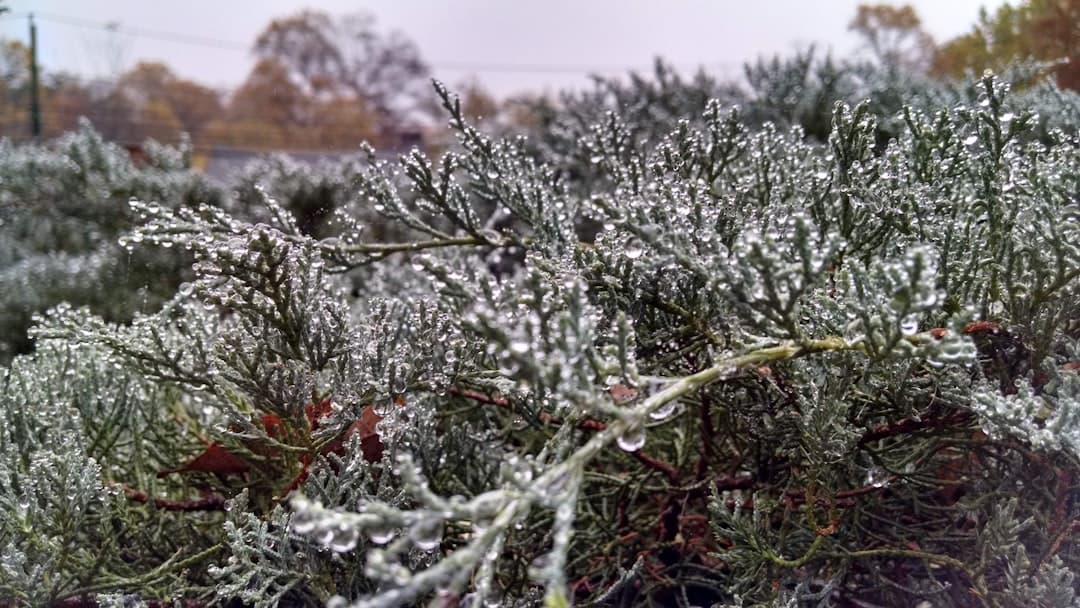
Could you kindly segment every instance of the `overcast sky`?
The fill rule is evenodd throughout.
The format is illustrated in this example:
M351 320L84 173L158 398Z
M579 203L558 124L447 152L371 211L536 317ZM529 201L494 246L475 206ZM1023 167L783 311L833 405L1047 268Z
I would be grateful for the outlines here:
M435 76L453 85L474 76L500 97L520 91L550 91L586 85L588 73L621 74L632 68L646 69L657 55L687 71L702 65L714 72L738 77L743 62L762 55L786 54L812 43L842 56L855 50L859 41L845 30L859 2L855 0L521 0L388 0L384 1L324 0L305 2L294 0L5 0L12 12L0 18L0 37L27 40L26 13L37 12L40 59L46 70L63 70L109 78L142 59L167 62L178 74L224 90L241 84L252 63L249 45L271 19L310 7L338 14L364 9L375 15L380 29L399 29L417 42L425 59L433 65ZM997 7L1002 0L911 0L929 32L940 41L969 30L982 6ZM168 40L174 33L186 36L185 40ZM106 31L105 23L114 23L114 32Z

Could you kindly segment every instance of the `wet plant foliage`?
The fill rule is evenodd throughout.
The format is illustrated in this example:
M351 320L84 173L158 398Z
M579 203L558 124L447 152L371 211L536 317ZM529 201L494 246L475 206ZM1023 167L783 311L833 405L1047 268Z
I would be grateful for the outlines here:
M2 322L14 332L33 312L32 347L10 338L0 402L0 601L12 606L83 605L390 606L1078 606L1080 483L1080 98L1043 83L1013 92L1009 74L944 85L802 56L750 68L750 91L658 71L537 109L535 125L483 133L462 118L457 98L437 84L456 143L437 155L414 151L392 160L369 149L336 166L308 167L273 158L250 167L232 189L208 182L187 168L183 149L158 148L150 166L136 167L87 128L48 145L0 144Z

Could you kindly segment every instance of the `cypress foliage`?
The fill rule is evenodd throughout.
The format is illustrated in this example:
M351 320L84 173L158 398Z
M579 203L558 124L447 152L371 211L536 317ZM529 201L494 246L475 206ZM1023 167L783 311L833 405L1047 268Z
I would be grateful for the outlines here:
M781 99L660 72L547 107L533 132L485 134L463 120L457 99L438 85L457 143L435 159L416 150L393 162L366 154L341 166L309 169L279 161L252 166L240 188L191 201L189 186L132 197L130 232L93 234L109 247L160 252L185 270L175 293L119 322L91 308L57 304L35 319L35 351L17 357L3 370L0 416L0 597L17 607L86 602L120 606L160 600L251 606L1016 606L1076 606L1080 457L1080 158L1077 154L1077 97L1046 84L1011 94L1008 81L988 75L965 86L911 81L897 75L801 57L752 69L755 91L788 91ZM1 145L0 163L43 194L81 170L69 164L34 182L26 156L60 162L64 151ZM177 166L159 175L177 185L199 180ZM312 229L312 191L331 201ZM28 196L4 182L4 197ZM16 260L4 272L28 276Z

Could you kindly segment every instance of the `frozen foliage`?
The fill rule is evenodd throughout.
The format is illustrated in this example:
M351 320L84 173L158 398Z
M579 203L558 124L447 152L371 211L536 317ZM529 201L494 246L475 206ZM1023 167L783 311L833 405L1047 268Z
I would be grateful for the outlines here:
M743 83L722 82L701 71L689 79L658 59L652 74L632 74L627 78L597 78L595 88L583 92L563 93L556 102L546 99L523 103L533 123L532 144L550 163L589 184L596 152L578 142L615 115L630 131L608 135L631 136L638 142L660 143L684 121L700 129L711 103L740 108L738 126L756 129L771 123L782 131L798 125L809 140L825 142L831 134L834 103L841 100L852 106L863 103L867 112L875 117L874 144L879 149L906 130L902 111L905 106L931 115L943 109L976 103L981 93L975 80L956 82L932 80L908 70L885 68L863 61L836 59L809 48L788 57L762 58L744 67ZM1071 131L1078 118L1074 95L1037 78L1046 66L1039 64L1018 64L998 76L1004 83L1030 85L1012 94L1017 105L1031 109L1037 116L1037 122L1027 135L1044 138L1055 128Z
M2 497L0 593L20 605L39 606L61 598L111 589L139 590L166 589L179 583L175 572L164 566L181 564L191 548L182 540L204 538L198 522L180 521L166 513L149 512L126 499L117 479L155 491L154 474L182 440L170 427L178 396L168 387L151 385L136 374L119 368L107 353L92 346L42 345L34 354L18 358L4 374L2 398L3 423L0 438L3 461L0 483Z
M253 166L241 193L204 206L138 199L128 207L138 225L121 242L190 255L190 274L163 305L121 325L85 309L59 305L37 320L37 350L7 368L0 403L0 591L22 606L96 594L107 606L174 597L265 606L567 606L571 605L880 606L1077 606L1076 485L1080 469L1080 270L1076 98L1055 90L1010 94L1007 82L988 76L967 87L904 83L897 74L863 74L896 87L851 85L862 72L804 58L751 68L751 81L761 97L740 109L730 103L737 93L700 78L687 84L665 73L577 101L534 136L491 137L463 121L456 99L439 87L458 143L435 160L416 150L393 163L373 155L308 173L281 160ZM787 85L782 100L802 105L809 70L828 112L812 129L798 108L769 108L765 99ZM291 194L326 188L334 212L313 225Z
M136 312L151 312L162 306L190 276L191 258L178 250L146 247L138 234L119 239L134 226L129 200L135 199L173 209L209 204L252 222L266 221L265 195L274 196L293 216L300 232L322 236L332 233L337 220L371 225L370 237L382 240L404 237L404 231L378 223L378 214L366 204L355 202L356 178L364 169L363 157L311 168L278 155L252 161L228 184L220 185L191 170L187 147L170 148L148 140L137 163L126 150L103 140L86 122L79 131L45 144L16 145L0 141L0 362L31 348L26 333L33 315L62 302L88 306L95 314L114 322L128 322Z
M126 320L139 310L152 310L176 290L177 280L190 261L160 250L150 250L132 243L125 250L116 239L133 226L128 202L131 198L160 201L170 205L218 202L219 194L204 178L187 170L186 150L146 143L144 165L138 168L124 149L106 142L84 122L80 130L43 146L17 146L6 140L0 141L0 337L0 360L6 361L16 352L27 350L26 330L32 315L62 301L91 306L96 313L110 320Z

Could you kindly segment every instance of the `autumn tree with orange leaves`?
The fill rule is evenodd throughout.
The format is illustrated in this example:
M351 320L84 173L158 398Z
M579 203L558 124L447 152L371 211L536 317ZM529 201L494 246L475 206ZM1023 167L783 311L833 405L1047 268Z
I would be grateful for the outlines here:
M306 11L270 22L252 46L256 61L245 81L231 95L178 76L169 66L158 62L140 62L113 81L91 82L60 73L47 72L42 85L45 133L52 136L75 128L79 117L87 117L108 139L132 145L149 138L175 143L182 132L188 134L197 147L207 149L216 144L258 150L355 150L364 141L396 147L402 133L420 131L432 112L428 69L415 43L399 32L381 32L371 15L358 13L337 17L321 12ZM0 50L0 133L26 137L29 101L28 51L24 43L9 41Z
M942 44L935 54L932 66L932 73L939 76L962 76L967 70L978 74L987 69L999 71L1014 61L1031 59L1054 63L1050 69L1061 88L1080 91L1080 0L1027 0L1018 4L1005 3L993 12L981 9L977 22L970 32Z

